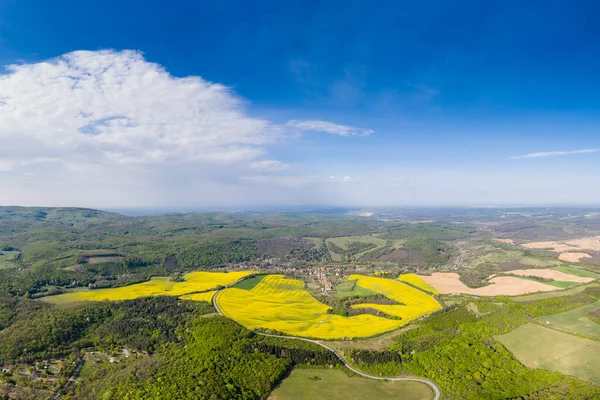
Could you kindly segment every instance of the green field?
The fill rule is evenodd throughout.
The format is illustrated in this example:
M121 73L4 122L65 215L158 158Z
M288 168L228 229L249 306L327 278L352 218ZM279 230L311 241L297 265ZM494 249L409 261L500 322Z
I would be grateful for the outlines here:
M374 244L376 247L371 248L361 252L352 255L356 257L359 257L370 251L376 250L383 247L387 244L387 241L378 237L369 235L362 236L352 236L338 237L326 239L326 243L330 252L333 261L342 261L342 254L339 254L332 250L332 244L348 252L350 244L356 242L368 244Z
M525 276L511 275L517 278L527 280L538 282L548 285L554 286L563 289L575 286L578 284L574 282L560 281L551 280L547 281L543 281L536 279L532 277Z
M535 267L553 267L551 266L561 265L561 261L555 260L544 260L532 257L524 257L519 260L518 261L523 264Z
M576 287L571 289L563 290L552 292L546 292L531 294L530 295L516 296L512 298L513 301L522 302L535 301L551 299L575 294L583 292L586 288L591 287L596 287L600 286L600 284L596 283L592 283Z
M492 312L480 312L477 304L475 303L467 303L466 306L467 310L478 316L483 316L488 315Z
M454 240L467 236L470 229L465 229L462 227L452 226L449 224L439 225L441 224L419 223L410 223L397 227L391 228L385 235L386 238L393 239L403 239L418 236L441 240Z
M563 266L558 266L551 269L561 272L581 277L591 278L596 279L600 278L600 275L583 269Z
M78 376L81 378L87 378L93 375L97 369L98 368L95 362L87 360L86 360L83 365Z
M564 281L544 281L546 282L542 282L542 283L557 287L562 288L568 288L577 285L577 283Z
M384 247L387 241L376 236L366 235L361 236L343 236L334 238L330 238L325 241L328 243L332 243L340 247L345 250L348 250L348 245L353 242L368 243L372 243L380 247Z
M313 248L316 248L322 245L323 240L322 238L310 237L302 237L303 240L311 242L313 244Z
M548 268L562 264L562 262L557 260L544 260L529 256L525 256L524 252L516 250L502 250L500 251L496 251L489 253L477 258L476 262L474 264L478 265L481 264L498 264L506 262L517 262L524 265L535 267L548 267Z
M250 290L264 279L265 276L268 276L265 274L260 274L243 280L239 282L232 286L233 287L248 290Z
M14 260L18 257L19 253L18 251L0 251L0 269L6 268L10 268L16 266L14 262Z
M600 302L596 302L579 308L566 312L553 315L540 317L539 320L543 323L550 322L549 328L550 327L574 333L590 336L594 336L600 338L600 324L597 323L589 319L586 314L597 309L600 309Z
M508 350L512 352L519 361L529 368L543 369L553 371L557 371L566 375L571 375L588 382L600 384L600 342L579 337L568 333L564 333L535 324L528 323L506 334L496 337Z
M384 399L421 400L433 398L433 392L428 386L422 383L409 381L381 381L358 377L349 377L343 371L336 369L331 370L321 369L296 369L270 395L269 400L366 400Z
M558 288L565 289L576 285L578 284L574 282L556 281L548 281L546 282L542 282L543 284L553 286L560 287ZM534 280L536 279L531 279Z
M335 287L335 296L340 299L359 296L359 297L363 297L375 295L376 293L370 290L363 288L356 284L357 280L348 280L341 283Z

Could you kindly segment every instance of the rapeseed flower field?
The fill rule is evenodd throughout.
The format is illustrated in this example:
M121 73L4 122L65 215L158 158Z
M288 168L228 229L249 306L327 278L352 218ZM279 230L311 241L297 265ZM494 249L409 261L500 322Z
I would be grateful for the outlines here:
M398 281L389 279L354 274L347 279L352 280L357 280L357 285L361 287L383 295L402 304L395 305L375 304L368 303L352 305L353 308L370 308L378 310L390 315L402 318L402 325L422 316L441 309L440 304L431 296L417 289Z
M436 294L440 294L440 292L416 274L403 274L398 277L398 281L406 282L411 284L430 293Z
M228 288L217 295L216 302L222 312L228 317L236 321L249 329L262 328L275 330L289 335L327 339L335 339L345 337L368 337L397 328L402 325L403 321L389 319L367 314L350 317L345 317L327 313L330 307L321 303L313 297L305 290L303 281L292 279L287 279L282 275L268 275L251 290Z
M127 300L141 297L166 295L177 296L199 292L202 292L222 286L230 285L247 276L254 274L256 271L220 272L205 272L199 271L186 274L183 282L176 282L172 281L167 277L156 277L146 282L117 288L97 289L91 289L83 291L73 292L44 298L44 301L55 303L64 303L90 301L119 300Z
M185 300L200 301L211 303L213 296L218 292L215 290L211 291L210 291L198 293L188 294L180 296L180 298Z

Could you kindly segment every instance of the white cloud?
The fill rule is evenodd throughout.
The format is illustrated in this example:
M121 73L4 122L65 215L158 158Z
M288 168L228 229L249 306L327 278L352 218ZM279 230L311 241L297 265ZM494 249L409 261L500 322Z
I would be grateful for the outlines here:
M342 176L340 177L331 175L327 178L331 181L342 183L356 182L362 179L361 177L349 176L350 175Z
M270 147L285 138L293 138L301 131L315 129L346 136L368 134L372 131L321 121L295 121L282 125L249 115L244 101L225 85L209 82L197 76L174 77L157 64L146 61L139 51L99 51L77 51L43 62L7 66L5 75L0 75L0 186L12 189L0 191L0 204L112 207L180 207L290 204L314 201L319 195L310 186L312 180L292 171L298 167L269 157Z
M159 65L145 61L140 52L128 51L77 51L46 62L9 66L7 75L0 76L0 91L2 98L0 105L0 141L11 146L0 146L0 157L11 160L13 166L38 158L63 160L70 163L127 164L202 162L214 163L229 163L254 159L265 153L265 146L277 139L282 130L267 121L245 115L242 101L225 86L208 82L199 77L176 78L170 75Z
M287 124L288 126L299 129L303 131L318 131L343 136L367 136L373 133L374 131L370 129L357 128L352 126L336 124L331 122L318 120L306 120L302 121L298 120L290 120Z
M595 153L600 151L600 149L579 149L581 150L563 151L539 152L531 153L524 155L510 157L513 159L536 158L559 156L582 154Z

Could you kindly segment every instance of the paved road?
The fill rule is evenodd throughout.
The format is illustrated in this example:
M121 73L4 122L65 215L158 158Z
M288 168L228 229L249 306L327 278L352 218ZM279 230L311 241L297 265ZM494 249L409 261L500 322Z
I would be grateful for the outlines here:
M441 396L439 388L431 381L419 378L405 378L383 377L375 376L364 373L358 370L351 365L334 349L318 341L294 336L284 336L267 334L254 331L255 333L263 336L299 340L314 343L334 353L334 354L344 366L353 372L361 376L366 378L387 381L414 381L426 384L434 391L434 400L439 400ZM216 292L212 299L212 303L218 314L224 315L217 305L217 297L225 288Z
M71 375L65 383L57 392L52 398L52 400L56 400L61 398L62 394L66 393L69 388L77 382L76 379L81 370L85 360L83 356L78 360L78 362L76 366Z

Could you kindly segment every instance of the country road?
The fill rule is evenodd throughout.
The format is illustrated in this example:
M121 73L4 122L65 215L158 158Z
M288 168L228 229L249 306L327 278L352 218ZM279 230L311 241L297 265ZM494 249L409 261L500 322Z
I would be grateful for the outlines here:
M82 355L78 361L76 366L73 371L71 375L62 387L58 389L54 396L53 395L52 400L56 400L60 398L72 385L76 384L76 379L82 368L85 361L85 359Z
M318 341L299 337L291 336L272 335L254 331L256 334L269 337L281 338L299 340L313 343L322 347L332 352L346 368L359 375L366 378L385 381L416 381L428 385L433 390L434 394L433 400L439 400L441 396L441 393L438 387L431 381L419 378L406 378L384 377L375 376L364 373L358 370L351 365L334 349ZM212 304L219 315L225 316L217 305L217 298L220 293L228 287L225 287L216 292L212 299Z

